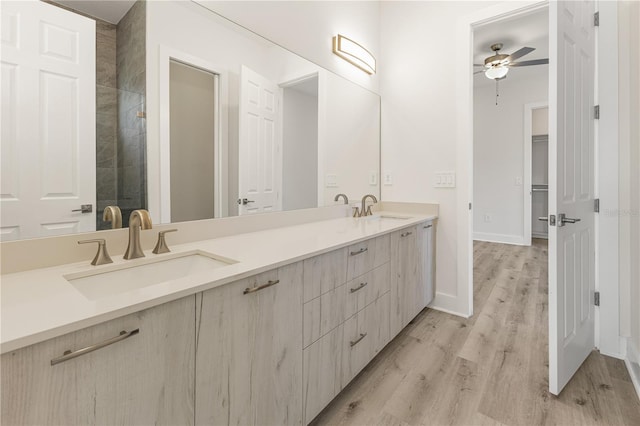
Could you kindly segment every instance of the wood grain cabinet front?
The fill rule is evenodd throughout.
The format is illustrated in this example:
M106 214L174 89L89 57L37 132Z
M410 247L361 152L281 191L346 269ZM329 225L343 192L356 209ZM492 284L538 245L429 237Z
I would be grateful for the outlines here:
M6 425L133 425L153 424L160 425L194 424L194 397L195 296L191 296L87 328L2 355L2 391L1 424Z
M302 425L302 320L303 262L298 262L242 280L206 291L199 295L196 304L196 389L195 396L196 416L195 423L201 425Z

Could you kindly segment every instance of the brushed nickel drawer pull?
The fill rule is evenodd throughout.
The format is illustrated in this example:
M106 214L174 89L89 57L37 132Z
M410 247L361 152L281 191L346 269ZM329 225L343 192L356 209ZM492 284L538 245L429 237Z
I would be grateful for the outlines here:
M354 251L350 252L350 255L353 256L361 254L369 250L367 249L369 248L362 248L357 251Z
M121 331L119 335L110 339L104 341L100 343L93 345L74 351L66 350L62 356L55 358L50 361L52 366L86 354L110 345L119 342L135 335L139 333L139 329L135 329L129 332L125 331Z
M352 293L354 293L360 290L369 284L367 283L369 282L364 282L359 285L359 286L355 288L351 288L350 291Z
M243 293L244 294L248 294L253 293L272 286L277 284L281 281L277 280L274 281L270 280L269 280L267 283L260 286L255 287L251 288L246 288Z
M367 336L367 333L361 333L359 338L354 341L351 341L350 343L351 348L352 347L356 345L363 339Z
M431 224L424 226L423 229L427 229L432 227L432 224Z
M405 237L410 235L414 232L409 231L411 232L406 232L401 234L401 237Z

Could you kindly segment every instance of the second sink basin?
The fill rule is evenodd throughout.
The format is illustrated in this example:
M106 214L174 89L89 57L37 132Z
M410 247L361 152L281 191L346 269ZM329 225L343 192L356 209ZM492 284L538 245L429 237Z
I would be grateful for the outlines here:
M148 258L132 261L128 264L107 267L96 272L92 271L67 275L63 277L68 281L81 293L90 300L96 300L101 298L142 288L194 274L227 266L237 262L223 258L198 250L182 253L177 253L155 259Z

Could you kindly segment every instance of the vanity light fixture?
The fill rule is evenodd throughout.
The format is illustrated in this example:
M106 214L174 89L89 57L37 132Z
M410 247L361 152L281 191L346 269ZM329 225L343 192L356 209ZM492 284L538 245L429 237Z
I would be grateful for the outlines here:
M374 56L366 49L356 42L340 34L333 37L333 52L348 62L371 75L376 73L376 61Z

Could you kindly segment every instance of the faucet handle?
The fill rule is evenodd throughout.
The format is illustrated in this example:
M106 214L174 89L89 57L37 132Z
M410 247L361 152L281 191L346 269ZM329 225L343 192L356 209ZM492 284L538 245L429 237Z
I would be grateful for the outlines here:
M166 243L165 236L166 233L172 232L176 232L178 230L176 229L170 229L168 230L160 231L158 234L158 240L156 245L152 252L155 254L158 254L170 252L170 250Z
M361 217L362 213L360 212L360 208L356 206L355 206L351 208L353 208L353 217Z
M369 205L367 208L366 213L363 215L368 216L369 216L373 215L372 210L372 205Z
M92 259L91 265L101 265L105 264L114 263L108 253L106 245L106 239L90 239L88 240L82 240L78 241L78 244L98 243L98 250L93 260Z

